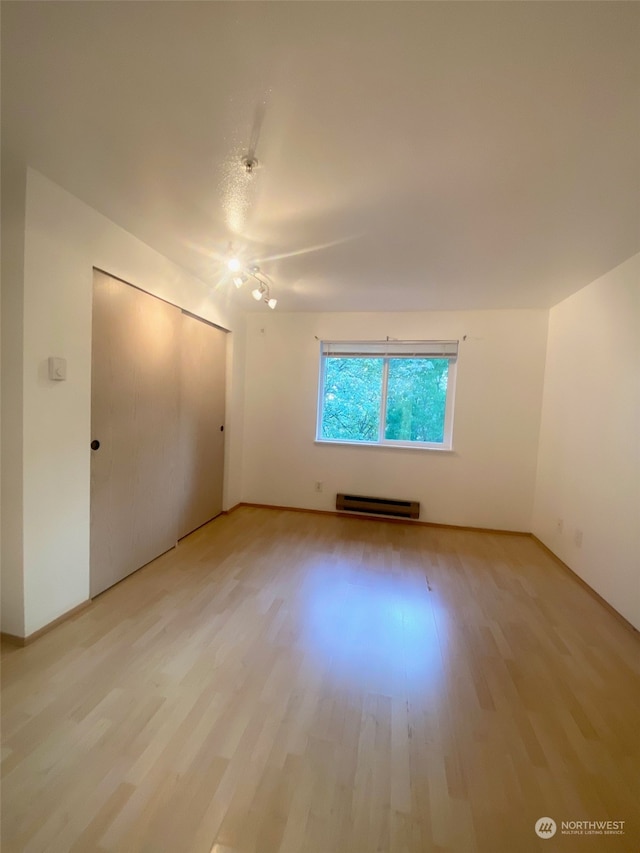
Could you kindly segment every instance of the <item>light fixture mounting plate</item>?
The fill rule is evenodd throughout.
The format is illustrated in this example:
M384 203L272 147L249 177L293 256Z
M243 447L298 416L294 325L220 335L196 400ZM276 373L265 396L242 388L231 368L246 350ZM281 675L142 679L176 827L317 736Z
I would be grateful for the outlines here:
M257 158L250 155L246 155L248 156L243 157L241 161L242 164L246 173L250 175L257 169L259 164Z

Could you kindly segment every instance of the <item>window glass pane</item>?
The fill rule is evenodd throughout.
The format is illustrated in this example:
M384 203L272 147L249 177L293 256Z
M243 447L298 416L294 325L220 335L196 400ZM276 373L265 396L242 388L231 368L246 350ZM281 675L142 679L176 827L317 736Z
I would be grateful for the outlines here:
M340 358L326 357L325 362L321 439L340 439L354 441L378 441L381 398L383 363L383 358Z
M441 358L432 359L390 359L389 366L387 396L387 411L385 429L385 438L392 440L442 443L444 436L445 412L449 363L447 359Z

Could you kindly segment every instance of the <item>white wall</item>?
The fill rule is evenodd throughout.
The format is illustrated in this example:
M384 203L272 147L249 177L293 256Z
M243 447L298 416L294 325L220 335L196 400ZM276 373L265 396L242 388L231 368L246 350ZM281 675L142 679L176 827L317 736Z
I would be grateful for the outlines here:
M286 314L275 311L247 318L247 364L244 448L243 501L328 510L335 509L335 494L342 491L421 501L421 520L442 523L530 531L537 456L548 312L544 311L500 311L363 314ZM315 444L320 339L383 339L387 336L408 339L462 339L459 353L454 428L454 452ZM314 493L314 481L324 482L323 494Z
M2 175L2 443L1 463L2 545L1 576L2 588L1 627L4 632L21 636L24 631L24 607L22 513L22 432L23 428L22 405L23 322L22 287L23 280L26 177L24 170L13 168L3 150Z
M242 321L234 304L217 294L146 245L32 169L27 170L24 282L23 415L23 444L24 634L29 635L89 597L89 477L92 268L96 266L242 336ZM232 346L230 353L227 428L229 450L227 465L238 472L227 471L225 506L238 503L241 453L232 437L242 410L243 348ZM68 359L68 381L51 383L47 377L47 358L53 354Z
M630 622L640 630L640 255L634 257L551 309L533 526L534 534ZM582 531L582 543L578 547L575 537L577 529ZM562 534L558 529L558 520L563 522Z

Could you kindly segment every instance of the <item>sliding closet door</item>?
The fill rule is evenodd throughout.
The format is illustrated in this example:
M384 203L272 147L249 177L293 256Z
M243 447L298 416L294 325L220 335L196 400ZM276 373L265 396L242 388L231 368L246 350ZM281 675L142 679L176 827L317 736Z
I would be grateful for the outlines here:
M222 508L224 451L225 371L226 333L221 330L191 316L183 313L181 329L182 351L180 385L180 457L183 474L183 501L180 522L180 537L184 536L220 513Z
M91 596L96 595L175 545L178 537L178 509L180 504L178 463L180 340L182 314L179 309L104 274L95 271L93 300L92 387L92 449L99 441L99 448L91 450Z

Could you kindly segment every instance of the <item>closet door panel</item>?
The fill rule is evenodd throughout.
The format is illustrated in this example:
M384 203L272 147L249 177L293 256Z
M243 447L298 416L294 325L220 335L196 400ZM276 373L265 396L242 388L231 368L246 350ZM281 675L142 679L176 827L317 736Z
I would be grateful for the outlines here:
M179 432L179 391L181 310L96 270L94 274L92 349L92 439L100 442L100 448L91 452L91 596L96 595L175 545L178 537L179 490L180 474L176 450Z
M184 536L222 512L224 453L224 436L225 388L226 332L184 313L181 328L182 349L180 385L180 457L183 474L183 503L180 522L180 536Z

